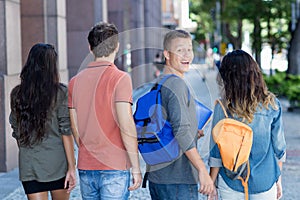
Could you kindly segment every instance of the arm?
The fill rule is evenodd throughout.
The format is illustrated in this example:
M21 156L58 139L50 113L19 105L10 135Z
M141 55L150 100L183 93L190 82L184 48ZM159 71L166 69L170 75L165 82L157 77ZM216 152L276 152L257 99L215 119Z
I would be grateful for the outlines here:
M65 189L69 189L67 191L69 194L73 188L74 189L76 185L76 175L75 164L76 166L74 151L74 143L72 135L62 135L62 138L65 151L67 159L68 165L68 170L66 176L64 187Z
M204 163L201 158L196 148L194 147L185 152L185 154L191 162L196 169L197 169L200 183L200 187L199 191L200 193L208 195L214 192L214 186L213 182L210 177L208 173Z
M133 190L138 189L142 181L140 167L138 155L138 149L136 128L135 127L132 115L132 112L130 103L126 102L116 102L116 109L117 117L121 133L121 136L125 147L128 153L130 161L131 161L132 167L133 185L129 187L129 190Z
M219 172L220 167L222 167L222 162L219 153L219 151L216 144L212 141L212 137L210 143L210 150L211 148L209 160L210 172L210 176L214 184L217 185L217 182L216 182ZM218 196L216 188L214 188L214 192L212 193L208 196L208 200L218 199ZM213 148L212 146L213 144Z
M219 172L219 167L210 167L210 177L211 177L213 182L215 183L216 180Z
M16 139L18 147L19 147L19 139L18 141L19 134L17 126L17 120L15 115L12 111L9 116L9 122L11 125L12 131L13 129L12 136L13 137Z
M208 163L210 167L210 176L215 185L217 185L217 179L219 172L221 166L222 168L222 163L221 156L217 144L214 142L213 137L211 132L210 139L210 146L209 144L210 154ZM215 105L215 106L212 123L212 127L214 127L217 123L220 120L224 118L224 114L221 109L220 104ZM212 195L210 195L208 196L208 200L217 199L218 199L217 189Z
M72 108L69 108L70 115L71 127L73 135L74 138L77 146L79 146L79 135L78 130L77 117L76 110Z
M219 172L219 167L210 167L210 176L214 184L215 182L216 184L216 180ZM208 197L208 200L213 199L218 199L217 191L215 187L214 190Z
M70 120L72 133L76 143L77 147L79 147L79 136L77 120L77 115L76 110L73 104L74 104L73 99L73 95L74 85L75 79L71 79L68 86L68 101L67 105L68 107Z
M277 199L279 199L283 196L282 189L281 179L281 175L280 175L276 183L277 189ZM282 171L282 164L284 164L280 161L278 161L278 164L281 171Z
M189 111L189 92L187 87L185 83L182 79L176 78L170 78L165 84L162 88L162 105L166 108L169 121L172 125L173 133L178 142L180 147L192 164L198 171L198 176L200 183L200 187L199 192L207 195L214 191L214 185L209 175L205 165L200 156L196 147L195 133L192 131L197 131L196 128L191 126L197 126L197 124L191 124L191 114Z
M285 140L283 127L282 112L282 108L280 103L277 99L278 107L279 107L278 114L274 119L271 126L272 141L273 149L274 147L274 152L278 160L278 165L281 171L282 171L282 166L286 159L286 144ZM276 183L277 187L277 199L279 199L281 198L283 194L282 194L281 175L280 175Z
M70 115L68 107L68 90L66 86L61 84L61 90L62 94L59 99L58 103L57 115L59 132L60 132L62 136L62 140L65 152L68 165L68 169L66 175L64 186L68 193L70 193L72 189L76 186L76 182L75 163L74 146L74 142L73 137L71 132Z

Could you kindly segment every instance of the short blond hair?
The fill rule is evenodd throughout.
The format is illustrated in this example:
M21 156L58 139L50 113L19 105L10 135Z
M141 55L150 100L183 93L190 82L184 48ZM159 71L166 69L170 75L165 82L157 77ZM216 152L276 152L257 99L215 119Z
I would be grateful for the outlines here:
M164 39L163 44L164 51L165 50L169 51L170 49L171 41L176 38L187 38L192 39L190 33L184 30L173 30L169 32L165 35Z

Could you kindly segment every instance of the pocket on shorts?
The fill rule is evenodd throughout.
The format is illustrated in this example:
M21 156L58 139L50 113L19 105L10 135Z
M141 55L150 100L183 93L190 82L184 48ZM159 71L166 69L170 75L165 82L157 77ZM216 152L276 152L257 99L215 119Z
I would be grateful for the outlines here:
M108 198L120 198L118 199L128 198L129 194L129 190L128 189L130 181L130 174L128 170L123 170L125 171L119 170L108 170L102 173L102 186L103 186L101 190L102 195Z
M91 193L93 191L92 184L93 186L93 181L95 182L96 180L94 179L91 171L82 170L78 170L78 171L80 182L81 193L83 193L83 195Z

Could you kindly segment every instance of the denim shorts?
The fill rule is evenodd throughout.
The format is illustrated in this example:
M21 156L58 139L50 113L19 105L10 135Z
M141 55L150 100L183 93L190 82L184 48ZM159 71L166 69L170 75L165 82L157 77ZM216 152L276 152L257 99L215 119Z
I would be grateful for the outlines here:
M153 200L198 200L198 185L196 184L157 184L149 181L149 187L151 198Z
M221 200L244 200L245 198L245 197L244 193L239 192L232 189L228 186L220 175L218 175L218 192ZM276 184L275 182L271 189L265 192L254 194L249 194L249 200L276 200L277 198L277 189Z
M80 179L80 187L82 198L84 200L127 200L129 197L129 192L128 188L130 183L130 172L127 170L78 170Z

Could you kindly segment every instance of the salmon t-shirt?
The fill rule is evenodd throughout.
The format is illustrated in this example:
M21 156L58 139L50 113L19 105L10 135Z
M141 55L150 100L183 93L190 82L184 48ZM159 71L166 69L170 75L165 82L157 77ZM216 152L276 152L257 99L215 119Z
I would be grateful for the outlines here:
M69 95L68 104L69 108L76 110L79 135L80 137L79 143L78 164L78 168L84 170L122 170L129 169L131 166L128 155L123 144L116 114L115 105L116 102L127 102L132 104L132 83L128 74L118 69L114 64L106 62L91 62L87 67L71 79L69 83Z

